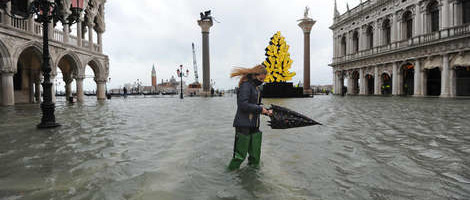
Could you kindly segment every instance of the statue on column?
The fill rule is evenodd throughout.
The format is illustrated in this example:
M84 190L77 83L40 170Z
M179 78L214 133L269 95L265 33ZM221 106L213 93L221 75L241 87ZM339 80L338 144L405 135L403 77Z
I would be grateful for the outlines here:
M304 13L304 17L305 19L308 18L309 7L307 6L306 5Z

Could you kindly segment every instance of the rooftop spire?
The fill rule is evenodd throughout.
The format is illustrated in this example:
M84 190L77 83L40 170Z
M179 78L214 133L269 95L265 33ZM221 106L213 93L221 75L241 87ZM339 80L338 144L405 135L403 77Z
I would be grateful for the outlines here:
M338 10L337 9L337 4L336 0L334 0L334 16L335 18L339 16L340 15Z
M347 10L349 13L350 9L348 3L346 3Z

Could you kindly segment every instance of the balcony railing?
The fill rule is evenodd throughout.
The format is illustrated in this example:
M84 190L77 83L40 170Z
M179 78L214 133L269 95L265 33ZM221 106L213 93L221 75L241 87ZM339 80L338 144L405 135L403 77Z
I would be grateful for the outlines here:
M10 20L9 27L12 28L23 31L27 32L36 36L42 37L43 33L42 30L42 26L40 23L34 22L27 20L16 19L5 15L1 10L0 12L0 24L4 26L9 24L6 24L5 16L6 18L7 16ZM56 29L53 29L52 36L50 40L62 43L64 43L64 32L60 30ZM78 44L77 37L72 35L69 35L69 41L66 43L70 45L77 46L78 48ZM89 42L85 40L82 40L83 44L81 47L84 48L88 48L89 50ZM93 44L93 51L100 52L100 49L98 44Z
M470 24L463 25L452 27L435 32L425 34L417 36L407 39L380 46L377 46L373 48L365 50L362 50L356 53L347 55L346 56L338 57L333 58L333 63L339 63L344 62L350 60L357 59L369 56L380 53L387 53L385 52L395 51L406 48L410 48L434 42L439 42L440 40L449 39L465 35L470 35Z

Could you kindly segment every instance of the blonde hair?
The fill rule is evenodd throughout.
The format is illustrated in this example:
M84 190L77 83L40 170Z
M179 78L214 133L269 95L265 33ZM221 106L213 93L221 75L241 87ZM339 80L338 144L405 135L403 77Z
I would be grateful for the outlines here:
M230 75L231 78L236 77L240 77L239 87L243 82L244 82L248 81L248 77L251 76L255 76L261 74L267 74L267 71L264 65L260 64L261 65L257 65L251 68L249 68L235 67L232 71Z

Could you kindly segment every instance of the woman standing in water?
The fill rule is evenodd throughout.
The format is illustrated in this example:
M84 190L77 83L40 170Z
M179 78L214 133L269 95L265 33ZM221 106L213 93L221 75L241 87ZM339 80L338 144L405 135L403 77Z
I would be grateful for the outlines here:
M258 65L252 68L235 68L231 74L231 78L236 77L240 77L239 88L237 94L237 110L233 125L235 128L235 137L233 157L228 167L229 170L233 170L238 169L246 157L247 153L249 154L248 161L248 165L256 168L259 167L261 151L262 133L259 129L260 121L260 114L271 115L272 111L261 106L261 92L258 86L262 85L266 76L267 72L263 65Z

